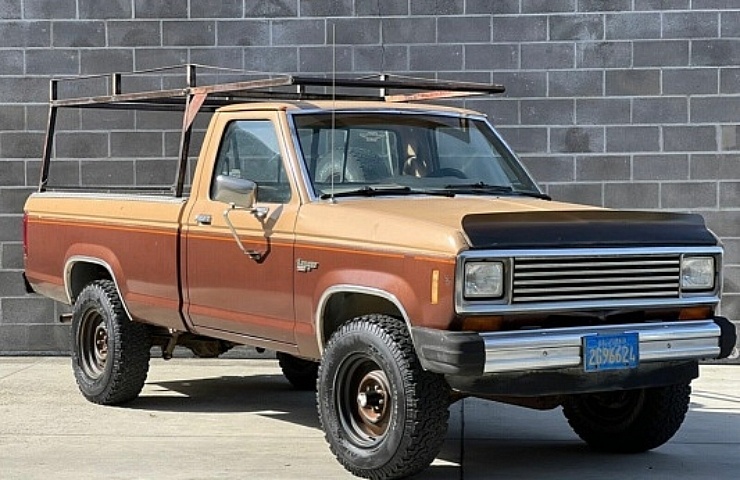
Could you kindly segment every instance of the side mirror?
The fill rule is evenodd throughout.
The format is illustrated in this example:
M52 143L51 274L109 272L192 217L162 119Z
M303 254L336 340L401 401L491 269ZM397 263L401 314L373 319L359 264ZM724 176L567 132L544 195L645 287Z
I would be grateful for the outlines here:
M266 207L254 207L258 187L256 183L248 180L222 175L218 175L215 181L215 191L213 195L215 200L228 203L229 207L223 213L223 217L237 244L243 253L256 261L262 261L264 254L254 250L246 249L229 217L230 213L236 210L245 210L253 214L258 220L263 221L269 212Z
M215 186L214 199L223 202L245 209L251 210L254 206L257 192L257 184L249 180L223 175L216 176Z

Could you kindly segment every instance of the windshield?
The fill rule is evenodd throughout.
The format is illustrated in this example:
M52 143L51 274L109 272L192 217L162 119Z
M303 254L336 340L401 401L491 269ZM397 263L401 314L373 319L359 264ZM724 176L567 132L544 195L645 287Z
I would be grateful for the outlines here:
M336 113L333 120L331 113L311 114L297 114L293 116L298 134L299 146L317 196L364 194L386 190L395 193L438 193L442 191L454 193L504 195L528 194L542 196L536 186L513 155L484 121L460 117L423 114L375 113Z

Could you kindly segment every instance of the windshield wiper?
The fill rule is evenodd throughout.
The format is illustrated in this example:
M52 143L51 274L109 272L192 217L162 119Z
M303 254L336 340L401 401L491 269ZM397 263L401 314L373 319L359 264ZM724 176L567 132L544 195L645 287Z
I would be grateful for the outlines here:
M454 197L456 193L448 189L440 190L416 189L406 186L370 186L366 185L360 188L351 190L346 190L333 193L324 193L320 195L319 199L326 199L342 197L361 196L368 196L366 197L389 195L430 195L450 197Z
M513 187L501 185L492 185L481 182L475 182L477 183L463 184L451 184L444 187L447 190L458 193L475 194L491 194L518 195L548 200L552 200L550 196L541 192L533 191L514 190Z

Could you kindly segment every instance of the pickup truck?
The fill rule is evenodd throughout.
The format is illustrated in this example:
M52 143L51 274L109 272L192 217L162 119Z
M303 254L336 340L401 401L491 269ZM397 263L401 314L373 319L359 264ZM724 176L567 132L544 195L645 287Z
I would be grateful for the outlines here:
M720 302L722 249L699 215L614 210L554 201L543 193L483 113L429 103L433 99L503 92L503 86L389 77L350 79L290 76L196 85L194 66L187 66L187 85L182 88L122 93L121 74L111 75L107 94L61 98L57 79L52 81L49 122L38 191L28 198L24 214L25 279L29 290L73 306L62 320L71 322L72 367L81 393L92 402L108 405L135 400L145 384L153 346L168 360L177 345L188 347L199 357L215 357L238 344L274 350L286 379L297 389L316 389L319 420L331 450L349 473L373 479L401 478L424 470L438 454L447 430L449 404L468 395L535 409L561 408L574 432L597 451L644 452L666 443L681 426L690 402L690 382L699 375L699 360L729 357L736 344L735 326L715 313ZM183 112L179 157L171 188L163 191L51 185L56 118L60 109L165 110ZM194 170L187 163L195 118L206 111L211 117Z

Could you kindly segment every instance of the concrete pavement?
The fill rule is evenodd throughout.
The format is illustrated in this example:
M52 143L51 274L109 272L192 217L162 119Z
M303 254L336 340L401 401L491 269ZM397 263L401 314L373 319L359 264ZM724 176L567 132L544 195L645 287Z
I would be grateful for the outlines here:
M334 460L318 426L313 393L291 391L274 360L201 360L197 359L153 360L147 384L140 398L125 407L104 407L90 404L79 394L67 358L0 358L0 480L128 479L334 479L353 478ZM452 406L450 428L445 447L431 468L419 477L426 479L449 479L518 478L600 480L637 478L666 479L713 479L736 478L740 475L740 365L703 365L702 375L694 384L691 409L682 429L670 443L648 454L620 456L591 453L571 431L559 410L539 412L469 398Z

